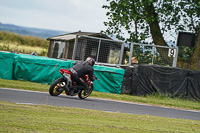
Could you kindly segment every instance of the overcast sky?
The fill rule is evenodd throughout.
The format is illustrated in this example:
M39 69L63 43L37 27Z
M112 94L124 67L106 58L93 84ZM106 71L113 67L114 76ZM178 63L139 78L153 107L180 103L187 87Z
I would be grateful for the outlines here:
M59 30L71 32L74 32L79 30L87 32L99 32L106 29L106 28L102 22L107 21L106 10L102 8L102 5L107 4L106 0L0 0L0 22L6 24L13 24L27 27Z

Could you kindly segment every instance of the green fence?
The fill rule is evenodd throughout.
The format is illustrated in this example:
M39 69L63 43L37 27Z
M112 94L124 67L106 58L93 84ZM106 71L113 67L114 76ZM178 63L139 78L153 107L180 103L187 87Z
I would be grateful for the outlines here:
M31 55L17 54L12 53L0 52L0 78L5 79L11 80L12 79L21 80L25 80L40 83L47 84L51 84L53 81L61 76L59 69L64 68L62 69L67 69L73 66L74 61L68 60L67 61L56 59L45 57L35 56ZM100 66L94 66L95 74L100 80L101 81L94 81L94 91L97 91L111 93L119 94L121 93L121 89L123 78L125 71L124 69L110 67Z

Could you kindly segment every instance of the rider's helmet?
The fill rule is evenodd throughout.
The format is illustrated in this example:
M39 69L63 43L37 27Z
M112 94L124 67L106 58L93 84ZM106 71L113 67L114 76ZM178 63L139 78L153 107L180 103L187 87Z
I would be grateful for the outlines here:
M85 60L93 67L95 63L95 60L93 58L89 57Z

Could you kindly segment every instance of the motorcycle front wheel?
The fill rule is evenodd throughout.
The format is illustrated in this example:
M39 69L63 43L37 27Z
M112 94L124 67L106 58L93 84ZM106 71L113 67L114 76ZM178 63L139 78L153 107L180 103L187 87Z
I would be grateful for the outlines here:
M65 85L64 79L62 78L58 78L60 79L55 80L51 85L49 89L49 94L52 96L57 96L61 94L64 90L63 86Z
M85 99L86 98L92 93L93 89L93 84L91 84L87 87L90 89L86 90L82 90L78 93L78 97L81 99Z

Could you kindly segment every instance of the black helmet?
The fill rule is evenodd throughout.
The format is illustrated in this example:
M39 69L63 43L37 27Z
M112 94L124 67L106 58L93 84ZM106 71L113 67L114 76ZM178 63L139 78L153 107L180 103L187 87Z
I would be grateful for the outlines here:
M85 60L92 66L94 66L95 62L95 60L93 58L89 57Z

